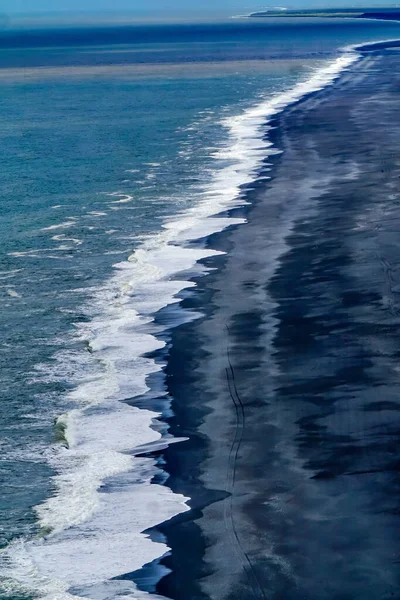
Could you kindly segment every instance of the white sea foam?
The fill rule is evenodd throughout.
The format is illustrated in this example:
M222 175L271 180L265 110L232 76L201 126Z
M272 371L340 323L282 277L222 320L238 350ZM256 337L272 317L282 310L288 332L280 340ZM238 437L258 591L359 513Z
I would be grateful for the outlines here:
M58 419L58 428L63 432L65 444L49 453L49 461L57 473L53 479L55 494L36 509L43 530L51 533L40 540L12 545L2 554L13 577L23 585L35 588L43 598L50 600L70 600L85 597L101 600L142 597L133 585L109 580L138 569L145 564L163 556L168 550L165 544L153 541L142 532L187 509L186 499L161 485L150 483L158 470L156 459L139 456L144 449L172 443L158 413L130 406L136 397L148 391L148 376L163 367L148 354L161 349L165 343L157 339L153 321L154 312L178 300L176 294L194 284L177 275L192 269L202 259L219 253L204 247L188 247L188 243L230 226L244 223L243 219L217 216L221 212L245 204L240 187L253 182L266 158L278 152L265 135L268 120L288 105L328 85L359 57L352 49L285 93L265 100L242 114L223 120L228 134L227 146L214 154L216 166L214 174L195 206L165 223L157 236L145 239L128 260L115 265L115 273L107 285L95 292L90 305L91 321L77 326L77 337L87 343L88 353L69 367L75 375L76 386L66 399L75 408ZM50 228L68 227L74 223L70 221ZM128 196L116 191L119 201ZM107 477L107 490L101 487Z
M21 295L15 290L11 288L8 288L7 291L8 295L15 298L21 298Z
M56 241L69 241L77 245L82 245L84 241L78 238L67 237L65 234L57 234L59 235L55 235L50 238Z
M4 280L8 279L13 278L17 275L16 274L23 270L24 269L12 269L14 270L4 271L0 271L0 280Z
M69 258L65 256L59 255L45 254L48 252L72 250L76 247L63 244L59 246L51 248L31 249L31 250L16 252L9 252L8 255L17 258L22 258L26 257L31 258L43 258L62 259Z
M106 256L113 255L126 255L126 249L121 249L123 250L112 250L106 251L102 254Z
M114 200L111 204L123 204L131 202L134 198L128 194L127 194L120 192L112 192L114 193L107 194L107 195L118 198L118 200Z
M57 224L52 225L41 229L41 231L50 231L60 229L64 229L69 228L75 225L76 224L76 220L75 218L71 218L70 220Z
M43 249L30 249L32 250L24 251L8 252L8 256L18 257L22 257L29 256L36 257L40 255L40 253L44 251Z

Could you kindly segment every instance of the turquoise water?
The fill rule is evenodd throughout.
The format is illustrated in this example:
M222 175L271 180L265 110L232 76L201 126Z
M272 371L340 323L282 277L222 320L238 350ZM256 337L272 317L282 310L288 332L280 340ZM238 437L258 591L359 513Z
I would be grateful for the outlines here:
M0 507L0 545L5 549L1 568L5 579L0 598L68 598L66 589L73 589L76 597L115 598L119 587L98 587L161 556L167 549L145 539L139 532L185 509L184 500L150 482L161 471L156 459L132 459L136 445L157 443L159 435L150 426L155 417L163 434L162 417L150 401L161 393L145 384L148 376L161 368L142 355L161 347L151 323L152 313L169 302L184 285L176 281L178 272L193 265L200 256L191 256L184 242L219 228L209 216L238 203L239 185L250 181L256 165L253 155L267 150L247 129L249 122L234 119L306 79L338 56L339 47L364 41L399 37L400 27L394 23L322 21L286 23L237 21L223 24L45 31L0 33L0 195L1 393L2 497ZM115 556L84 554L91 538L97 548L112 540ZM139 524L136 534L119 547L122 534L133 520ZM145 393L149 410L130 407ZM145 509L150 499L156 498L150 521ZM136 514L126 512L134 503ZM127 549L135 556L130 562Z

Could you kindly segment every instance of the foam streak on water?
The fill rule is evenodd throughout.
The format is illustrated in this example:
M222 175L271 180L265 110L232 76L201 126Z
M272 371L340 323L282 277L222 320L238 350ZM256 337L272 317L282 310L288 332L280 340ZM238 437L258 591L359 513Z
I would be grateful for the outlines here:
M268 99L242 114L224 121L229 136L226 148L217 152L215 173L196 206L165 224L157 236L144 242L127 261L115 265L115 274L105 286L94 293L91 305L91 323L77 327L77 337L87 343L88 353L83 357L79 381L66 400L74 409L58 418L58 427L65 437L65 444L49 452L49 460L56 472L54 479L54 495L37 508L38 519L46 535L40 539L11 545L2 555L13 583L35 589L39 596L51 600L71 600L84 597L103 599L145 597L133 584L111 579L136 570L145 564L163 556L168 550L165 544L153 541L142 532L187 509L186 498L172 492L168 487L150 482L159 469L155 460L138 456L139 446L173 442L160 421L160 413L132 407L136 398L148 391L147 377L163 368L145 354L163 347L152 322L154 313L169 304L178 302L177 293L193 284L176 274L192 269L201 259L217 253L211 249L187 247L187 243L244 221L236 218L218 217L218 213L244 204L239 187L253 181L266 157L278 152L265 137L265 126L269 118L305 95L328 85L358 58L358 53L350 50L283 95ZM129 197L117 192L113 202L128 202ZM46 229L67 229L72 222L68 221ZM111 477L111 484L102 490L102 484Z

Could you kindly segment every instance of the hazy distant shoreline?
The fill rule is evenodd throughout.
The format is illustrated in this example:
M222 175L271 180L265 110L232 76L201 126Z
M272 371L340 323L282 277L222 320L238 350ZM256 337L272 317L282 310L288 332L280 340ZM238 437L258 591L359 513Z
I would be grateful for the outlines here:
M272 17L287 18L351 18L374 19L395 21L400 20L400 9L381 9L377 10L365 9L348 9L332 10L328 9L318 10L287 10L282 8L278 10L274 10L254 12L246 16L249 18L268 18Z

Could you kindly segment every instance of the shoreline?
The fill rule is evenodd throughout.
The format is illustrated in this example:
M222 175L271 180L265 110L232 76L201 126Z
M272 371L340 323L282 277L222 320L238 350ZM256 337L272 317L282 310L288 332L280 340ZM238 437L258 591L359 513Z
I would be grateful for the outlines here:
M280 18L284 19L293 18L306 18L351 19L381 20L392 21L396 21L400 20L400 11L392 8L381 8L359 9L355 8L331 9L306 9L302 10L286 9L271 10L255 12L243 16L250 19L267 18Z
M259 550L251 532L255 522L262 518L258 496L266 493L259 490L254 495L248 485L249 470L257 473L261 467L271 472L267 479L274 489L273 496L278 499L284 495L282 509L290 511L293 502L314 503L309 497L316 493L314 488L299 499L295 490L312 485L302 476L307 470L296 457L296 437L292 437L299 424L288 419L288 432L282 430L273 401L279 389L264 383L262 374L268 367L272 380L278 377L276 359L264 354L277 344L278 332L289 318L291 302L280 313L284 300L281 294L271 292L271 282L282 268L282 256L302 253L302 237L294 236L291 228L282 234L280 253L262 276L269 289L267 305L243 312L249 303L243 289L238 291L238 283L243 277L243 269L238 270L245 246L250 255L256 257L261 247L252 250L253 239L262 240L262 220L256 221L256 213L279 219L279 204L273 209L266 205L267 195L276 193L288 178L288 154L293 153L293 144L301 147L301 132L307 131L298 121L312 121L317 136L322 136L318 123L320 106L338 101L346 103L346 86L351 86L350 78L342 77L335 85L309 95L274 117L268 135L276 147L286 150L282 155L268 158L266 167L253 190L247 192L250 205L231 211L233 216L248 217L249 222L243 227L234 227L206 238L210 247L224 251L225 255L204 259L203 263L216 270L206 277L194 278L197 286L180 304L185 311L199 311L205 316L172 330L167 371L168 390L172 397L173 416L168 422L173 434L190 438L183 446L170 446L164 453L169 478L167 485L189 497L192 510L156 528L164 535L173 552L161 562L173 572L158 583L156 592L175 599L236 598L235 585L240 598L271 598L271 590L265 591L264 571L268 573L268 582L275 581L274 593L284 593L292 599L294 581L284 576L283 564L292 556L288 549L282 551L278 563L273 557L258 566ZM241 492L234 492L223 484L223 461L225 449L232 442L238 460L261 455L253 447L260 443L252 437L257 428L256 415L266 410L270 419L265 426L268 434L276 442L268 449L269 459L280 460L282 470L288 469L288 480L281 483L265 458L250 468L247 461L235 474ZM229 554L220 525L221 506L227 503L238 513L235 538L250 536L249 548L234 552L233 563L240 563L236 569L221 552L223 547ZM299 214L292 215L293 228L304 228L302 221L311 222L319 219L319 191L311 193L317 199L312 206L298 206ZM251 295L260 288L257 279L261 273L253 266L248 269L244 289ZM228 378L223 384L223 374L231 360L237 380L243 387L236 397ZM311 477L311 481L335 483L336 475L321 467ZM324 173L329 151L316 171L320 179L315 185L328 190L330 183ZM273 505L264 530L272 537L277 533ZM358 176L349 163L339 175L346 182L356 181ZM277 451L284 439L292 454L283 462ZM291 121L297 123L297 139L288 127ZM353 589L355 599L361 592L365 594L364 584ZM310 185L303 187L304 198L310 201ZM324 589L319 598L335 598ZM345 133L338 119L338 138ZM257 392L264 387L268 402ZM232 353L227 365L226 343ZM300 355L304 351L303 342L297 341ZM240 403L248 414L240 416ZM236 449L238 429L241 447ZM295 176L301 181L302 174L298 169ZM225 365L214 366L225 357ZM249 421L255 430L247 432ZM388 589L392 595L393 583L389 582ZM283 351L276 348L274 354L279 356ZM327 110L321 113L328 119L330 114ZM376 583L381 593L382 580ZM215 429L214 419L222 426ZM286 528L285 537L293 537ZM272 175L267 184L263 177ZM311 417L302 416L306 424ZM225 396L231 394L230 405ZM360 63L352 67L357 72ZM227 297L229 290L237 292ZM242 395L246 401L237 402ZM285 346L287 354L292 346Z
M160 328L156 324L147 326L153 313L172 302L179 291L190 287L189 275L182 280L181 273L188 269L193 273L202 273L201 258L215 254L214 250L203 247L195 241L243 220L244 210L229 211L230 207L243 206L243 198L236 197L246 181L251 188L255 170L265 158L276 154L268 136L262 141L263 122L303 95L330 83L353 56L340 57L294 88L254 107L240 116L228 119L232 142L227 150L232 164L221 171L208 187L204 203L167 222L161 234L124 262L119 264L106 289L102 288L94 298L107 318L80 324L78 333L86 340L93 340L91 326L96 334L94 342L86 341L99 361L105 349L106 360L120 361L122 346L138 369L137 378L132 370L125 379L125 371L116 371L116 386L108 397L109 387L105 386L97 407L85 406L61 416L57 422L66 425L66 437L72 450L67 456L54 454L51 458L57 469L54 481L58 491L35 509L43 523L57 523L55 534L38 542L32 539L20 548L10 547L9 564L17 570L20 562L28 562L37 568L29 586L42 589L41 577L45 577L47 597L72 589L75 593L90 594L91 580L108 576L104 586L111 590L118 587L119 574L135 566L143 571L141 565L149 561L158 563L160 555L169 549L166 545L155 545L142 531L178 512L186 510L185 497L171 494L169 487L161 485L165 482L159 457L160 450L172 441L160 416L169 410L168 400L163 404L160 398L149 402L147 379L149 373L161 374L162 362L154 359L163 352L163 329L168 329L170 321ZM125 519L130 520L131 491L118 494L118 476L132 473L132 461L141 460L147 461L146 477L140 488L144 497L152 484L152 499L155 509L151 514L146 511L146 502L140 503L135 513L137 529L127 528ZM99 441L104 451L104 464L88 482L88 488L80 486L91 450ZM101 541L111 522L114 535L122 541L118 551L111 557L101 554L101 561L91 561L91 557L102 547ZM130 295L126 285L126 276L134 277L138 270L140 283L135 288L137 299L135 305L120 319L120 304L128 304ZM53 564L57 555L66 565L61 582L54 578ZM80 544L68 533L69 503L73 504L74 531ZM145 293L154 289L153 270L148 275L146 267L149 262L156 271L161 285L155 287L156 297ZM90 579L88 568L83 573L74 565L77 548L83 564L91 564ZM73 453L84 461L76 462L77 470L68 470L68 457ZM109 350L107 346L109 334L122 345ZM136 536L140 538L141 553L130 554L126 549L137 546ZM91 541L84 541L85 527L91 527ZM79 387L71 394L71 400L86 392ZM132 432L137 430L136 443L143 446L132 448ZM96 502L102 500L101 510L96 512ZM27 574L18 572L24 585ZM231 184L228 191L223 186L227 179ZM90 415L91 427L87 427L87 411ZM104 291L111 302L103 303ZM105 429L117 434L104 436ZM123 402L130 395L136 396L131 401ZM163 385L156 381L156 392ZM72 497L69 492L72 486L76 492ZM208 201L208 195L212 190L212 202ZM132 391L132 378L137 386ZM129 582L130 576L120 576ZM106 407L107 417L101 410ZM68 471L68 481L63 475ZM223 209L227 217L221 217ZM125 328L130 327L129 336Z
M222 485L219 474L221 470L211 467L215 449L209 442L218 440L209 421L216 408L211 404L190 407L190 414L186 419L186 402L195 392L201 401L211 392L220 392L220 381L216 388L210 383L209 389L202 389L203 381L208 381L210 376L219 379L213 371L214 365L202 372L199 390L195 380L185 378L188 371L197 377L199 368L208 363L208 356L216 353L218 358L230 362L231 348L220 341L237 335L236 329L230 324L217 334L219 348L205 344L211 333L204 319L180 324L174 334L170 360L166 371L172 396L182 397L181 416L185 428L191 419L195 418L186 435L177 419L174 423L176 438L171 440L164 417L169 414L169 400L161 383L164 352L163 343L170 344L169 328L190 313L180 313L172 303L177 295L184 298L183 305L201 310L205 304L210 307L209 319L213 319L221 308L215 301L224 291L220 288L222 274L231 267L230 262L236 251L236 238L243 236L236 224L242 223L257 207L263 196L270 174L271 162L279 165L282 158L274 137L280 135L278 126L286 114L306 101L313 102L318 94L328 93L326 87L347 67L357 59L354 49L350 48L348 52L290 90L256 106L240 116L228 120L233 142L229 150L229 158L235 157L236 163L224 170L224 185L227 178L231 184L230 190L222 189L220 178L207 188L207 194L213 193L212 201L203 203L198 207L199 211L191 210L167 222L163 231L152 244L141 247L139 252L117 266L117 270L107 286L110 302L106 303L107 329L103 328L103 322L92 321L91 325L100 332L93 346L87 345L97 358L101 357L104 343L106 357L118 361L122 350L107 347L109 336L120 341L133 361L138 357L141 367L138 378L130 371L127 378L116 381L121 388L107 396L107 388L100 400L102 406L89 408L91 427L87 427L86 407L62 416L58 423L66 426L66 437L77 450L74 454L86 459L94 442L107 443L105 449L113 460L115 451L122 458L117 464L108 462L95 480L90 482L90 497L86 493L85 504L79 496L79 488L74 481L80 481L81 471L74 471L66 485L63 479L64 464L60 464L59 493L38 508L37 513L48 523L59 517L57 533L49 539L43 539L43 543L29 542L28 552L43 573L52 575L52 566L60 538L67 580L77 582L71 589L89 595L91 583L82 585L69 558L75 555L76 543L65 534L68 510L58 510L59 504L68 503L71 498L69 491L72 487L77 493L72 496L74 503L75 533L83 522L82 531L88 526L91 530L91 544L83 540L79 548L79 556L93 555L93 551L100 546L93 531L105 532L115 514L114 539L133 530L125 525L131 517L129 510L132 500L130 493L118 494L117 474L132 473L130 461L138 459L148 462L145 481L141 488L151 489L150 485L159 484L152 491L153 512L146 514L146 493L144 489L144 512L134 534L142 537L141 544L147 550L143 554L127 551L132 545L128 539L117 556L107 558L102 565L94 560L93 570L84 577L102 577L106 565L109 589L118 587L118 574L134 565L140 566L146 560L153 560L153 568L141 568L130 577L135 581L151 579L141 585L154 587L154 581L160 577L159 556L168 549L167 545L155 547L152 541L165 542L156 530L162 531L164 526L156 527L149 532L149 539L141 533L143 529L175 514L177 510L185 510L186 495L173 496L169 487L164 485L163 457L173 457L169 463L178 485L187 486L187 480L181 482L181 473L191 473L189 488L193 491L193 502L199 519L203 519L203 513L208 517L210 507L224 506L224 519L217 520L226 523L227 515L232 514L232 501L236 475L231 471L226 477L226 484ZM240 399L235 390L235 378L232 370L230 375L225 364L225 384L228 383L231 404L229 410L224 409L220 422L225 423L227 446L231 438L231 411L233 407L236 413L236 433L231 443L229 463L239 450L245 431ZM128 304L129 291L125 287L127 274L133 278L144 275L135 291L137 304L121 323L119 306L114 305L114 293L117 289L118 304ZM210 569L200 561L193 566L190 559L187 572L180 575L186 582L186 589L182 592L187 599L189 585L198 586L189 594L192 599L203 592L197 584L206 571L200 570L194 578L189 569ZM105 516L95 512L86 522L82 509L98 498L111 509ZM192 530L194 511L168 521L166 530L167 538L176 524L184 523ZM152 275L146 280L149 255L153 266L158 268L159 286L154 286ZM198 534L196 522L192 539L198 540L198 553L207 553L208 547L201 542L208 535ZM210 482L199 487L196 477L203 478L204 463L210 462ZM155 375L155 390L160 396L151 399L147 384ZM260 168L261 161L265 166L260 179L253 184L253 173ZM234 547L237 534L230 516L230 540ZM132 449L132 432L137 429L140 446ZM179 348L188 348L188 362L181 366L182 354ZM133 379L137 385L134 399L124 402L132 389ZM157 297L150 300L145 293L153 288L157 290ZM245 328L251 330L255 325L252 315ZM190 348L186 332L193 332L194 337ZM246 551L238 550L243 565L246 560ZM204 278L206 267L218 269ZM196 280L199 286L193 294L190 287ZM171 560L175 560L177 545L175 541ZM174 445L183 437L188 437L190 441ZM242 283L251 289L255 283L246 281ZM87 333L84 324L80 328L83 338ZM215 251L228 252L223 256L215 256ZM270 347L270 339L268 344L260 344L257 353L263 347ZM147 326L155 312L156 322ZM129 335L116 335L126 332L126 326L130 327ZM181 560L188 558L191 554L185 551ZM240 188L243 193L238 200L236 193ZM142 422L138 412L144 408ZM114 474L116 479L108 479L108 473ZM102 408L108 409L107 416L102 414ZM262 317L256 310L256 321ZM228 283L232 287L237 276ZM119 578L130 581L129 575ZM53 592L49 583L49 597ZM172 447L163 452L170 442ZM230 310L229 303L223 309ZM250 345L247 352L253 353ZM221 460L226 458L222 451ZM186 392L188 397L180 396Z

